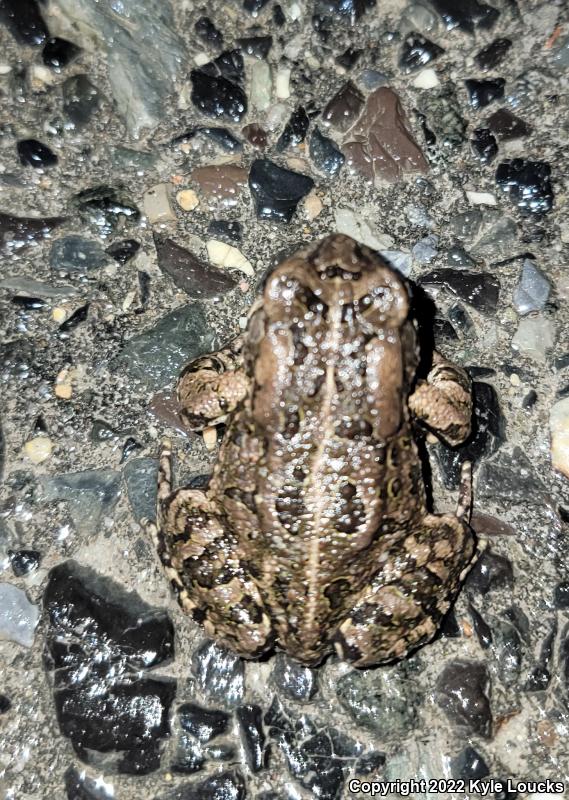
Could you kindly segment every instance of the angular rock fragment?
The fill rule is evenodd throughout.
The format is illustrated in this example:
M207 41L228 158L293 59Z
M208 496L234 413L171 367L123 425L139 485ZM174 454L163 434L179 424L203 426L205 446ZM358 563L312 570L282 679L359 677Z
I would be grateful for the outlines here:
M502 61L512 46L512 40L505 38L497 38L492 42L477 53L474 59L479 68L484 71L492 70Z
M229 205L235 205L237 197L247 183L247 171L243 168L233 164L215 164L195 168L190 175L191 180L198 184L201 194L206 197L225 201Z
M553 203L553 190L551 184L551 169L549 163L544 161L534 161L522 158L518 158L510 161L505 161L499 164L496 173L496 182L503 191L524 215L543 215L551 210Z
M311 191L315 182L309 177L293 171L282 168L267 159L257 159L252 163L249 178L249 184L254 200L257 218L282 222L290 221L300 200Z
M422 68L437 58L444 53L444 49L439 46L418 33L411 33L404 40L399 58L399 63L402 68L410 71Z
M0 212L0 251L7 253L19 251L33 244L37 244L42 239L48 236L52 230L59 226L65 221L66 217L17 217L10 214Z
M479 80L469 79L465 81L465 84L471 107L476 110L487 106L496 99L504 98L505 80L501 78L495 78L497 79Z
M322 121L324 125L328 125L342 133L346 132L359 116L364 103L364 98L362 94L352 81L347 81L332 98L325 107L322 113Z
M332 139L323 135L317 127L313 131L310 141L309 148L309 154L316 168L327 174L331 177L335 177L339 172L345 161L345 157Z
M478 0L462 0L458 2L454 0L432 0L432 4L443 20L449 31L457 27L469 33L474 33L475 28L489 29L494 25L500 14L496 8Z
M482 313L491 313L495 312L499 298L500 284L495 276L485 273L475 273L467 270L439 269L420 277L419 283L426 288L445 288Z
M201 260L188 250L175 243L172 239L155 236L155 242L159 268L171 278L176 286L186 292L191 300L208 299L221 296L236 286L237 282L230 272L221 270Z

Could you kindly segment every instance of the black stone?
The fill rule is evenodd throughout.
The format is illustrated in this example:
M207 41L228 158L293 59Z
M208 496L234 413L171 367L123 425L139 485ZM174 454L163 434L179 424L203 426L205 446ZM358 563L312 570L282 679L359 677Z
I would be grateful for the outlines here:
M497 99L503 98L505 89L505 80L501 78L481 80L469 79L464 81L467 91L470 104L473 109L477 109L484 108Z
M113 800L113 796L100 786L97 780L86 775L82 770L81 774L75 767L69 767L65 773L64 778L67 800Z
M492 133L488 128L478 128L473 131L473 137L470 142L474 154L479 158L482 163L487 164L492 162L498 152L498 145L496 139Z
M35 550L8 550L7 552L13 572L16 577L21 577L29 574L37 569L41 560L41 554Z
M316 0L314 9L316 15L323 17L348 18L352 23L357 21L365 14L367 10L374 8L376 4L376 0Z
M473 622L474 630L477 636L480 645L482 649L488 649L491 645L493 640L491 628L485 621L481 615L471 603L469 609Z
M130 259L134 257L139 250L141 245L138 241L131 239L122 240L113 244L105 250L108 255L120 264L123 265L127 263Z
M44 169L57 164L58 158L48 146L35 139L26 139L17 142L17 149L20 161L23 166L30 166L39 169Z
M64 68L78 56L82 49L70 41L55 37L47 40L43 48L42 54L42 58L45 65L57 71Z
M522 138L529 135L533 129L523 120L506 109L499 109L487 119L486 123L492 132L498 136L501 140L507 141Z
M457 619L454 608L451 608L444 617L439 627L440 635L445 638L460 638L462 635L462 631Z
M243 5L244 10L251 14L253 17L257 17L259 14L267 4L270 0L244 0Z
M277 151L281 152L291 146L295 146L304 141L309 126L310 120L304 108L300 106L293 112L276 144Z
M193 653L192 660L192 672L205 696L229 708L240 704L244 693L244 669L242 659L212 642L206 642Z
M4 714L8 712L12 705L10 700L5 694L0 694L0 714Z
M445 288L481 313L490 314L495 313L499 298L500 284L496 276L486 273L477 273L465 270L447 269L439 269L422 276L419 280L419 284L427 289L431 288Z
M268 159L257 159L252 163L249 176L249 184L255 205L256 214L259 219L265 219L280 222L290 222L298 204L302 198L310 192L314 185L314 181L309 177L293 171L279 167Z
M478 780L484 778L490 774L489 768L482 755L471 746L466 746L455 758L451 759L451 771L454 778L467 781L474 780Z
M340 66L347 70L351 70L359 60L364 51L361 49L350 47L340 55L336 57L335 62Z
M236 715L247 762L251 771L254 773L259 771L263 768L265 760L265 737L262 720L262 709L257 705L244 705L237 708Z
M241 223L236 220L213 220L208 224L207 232L209 236L230 242L241 242L243 233Z
M191 299L208 299L222 295L236 286L238 281L228 270L222 270L200 259L188 250L180 246L171 239L155 235L154 239L157 253L158 264L162 272L170 277L176 286L186 292Z
M542 507L545 501L550 502L548 491L536 470L532 462L521 448L514 447L512 454L502 452L497 458L483 462L480 468L477 484L477 495L481 498L499 498L501 505L523 503L525 508L529 503Z
M8 28L16 40L22 44L35 46L40 45L48 38L49 32L40 11L40 4L35 0L0 0L0 19Z
M46 237L57 227L65 221L66 217L39 217L31 218L14 216L0 212L0 252L13 252L20 251Z
M466 333L474 327L471 319L462 306L455 304L448 309L447 315L451 323L463 333Z
M197 71L213 77L221 76L232 82L243 83L244 79L244 62L241 52L237 49L233 49L224 51L212 61L200 66Z
M474 59L477 65L482 71L486 71L494 69L503 59L512 46L512 40L505 38L498 38L478 52Z
M531 214L542 215L550 211L553 203L553 191L550 178L551 170L549 163L544 161L534 161L518 158L510 161L503 161L498 167L496 173L496 182L513 203L517 206L522 214L527 215Z
M425 66L437 58L445 52L444 49L427 39L419 33L412 33L407 36L403 42L399 59L399 65L408 71L419 69Z
M536 391L532 388L524 397L522 401L522 407L526 410L532 409L537 401L538 396Z
M554 590L553 599L554 607L558 609L569 609L569 582L565 581L567 582L562 582L557 585Z
M132 437L128 437L123 444L121 456L120 463L123 464L134 454L139 453L143 449L143 445L139 443L136 439Z
M105 771L112 769L108 758L114 753L114 766L121 773L144 774L157 769L160 763L161 740L169 735L168 715L175 693L175 681L146 678L144 670L172 659L174 654L174 630L167 615L148 606L134 593L128 594L114 582L72 562L65 562L51 570L44 596L44 607L48 616L48 630L44 655L45 667L52 672L56 713L62 733L70 739L76 753L84 761L97 761L97 753L105 755Z
M457 341L459 337L453 326L449 320L436 317L433 321L433 331L436 344L442 339L446 339L448 341Z
M450 721L461 729L484 738L490 738L492 730L492 715L489 698L491 684L489 674L485 663L456 660L447 664L439 676L436 684L435 697L437 703L445 712Z
M94 85L86 74L78 74L69 77L64 82L62 86L63 104L63 109L72 124L79 129L85 127L90 121L93 115L101 105L101 96L98 90Z
M266 59L271 49L273 42L272 36L267 35L265 36L258 36L244 37L237 39L237 44L243 52L258 59Z
M98 228L103 237L108 235L121 226L123 221L127 223L134 223L138 221L141 213L122 187L113 187L104 185L85 189L73 196L72 203L77 208L82 219Z
M491 385L483 382L473 382L473 405L472 432L467 442L454 448L450 448L442 443L438 443L433 446L433 454L440 469L443 482L447 489L456 489L459 485L462 466L465 461L475 463L484 457L488 457L497 451L505 440L505 422L500 406L499 399L495 390Z
M531 671L526 682L525 689L528 692L545 691L548 687L551 681L551 674L548 668L542 665L538 665L531 670Z
M156 800L246 800L247 795L245 780L239 771L232 770L215 775L200 782L194 782L183 785L165 795Z
M196 126L175 137L171 142L172 146L189 141L198 135L203 135L224 150L231 153L239 152L243 150L243 143L238 139L226 128L222 127L200 126Z
M223 35L209 18L205 16L202 16L195 22L194 29L199 38L206 42L215 46L221 48L223 44Z
M46 300L39 298L17 295L10 299L11 303L25 310L38 310L43 308L47 305Z
M433 5L443 20L449 31L457 27L472 34L475 28L489 29L494 25L500 14L497 9L477 0L462 0L458 2L454 0L433 0Z
M228 714L220 710L208 709L193 703L186 703L179 707L178 712L180 725L182 729L203 743L208 742L226 731L230 718Z
M235 83L222 76L212 76L207 74L202 70L192 70L190 77L192 84L191 98L194 105L204 114L211 117L223 119L230 122L239 122L247 111L247 98L244 90Z
M512 587L514 578L512 564L506 557L493 552L489 550L485 550L480 556L468 574L466 579L465 586L468 590L485 596L488 592L507 587Z
M508 621L500 620L493 620L493 642L492 646L497 673L503 685L507 687L513 686L519 679L524 651L523 643L519 632L515 626Z
M373 751L360 757L357 762L355 768L355 774L363 776L372 774L382 770L386 762L386 757L384 753L377 751Z
M318 690L317 671L302 665L280 653L275 658L271 679L281 694L289 699L299 702L309 702L314 696Z
M333 177L337 176L345 161L345 157L332 139L323 135L316 126L310 139L309 150L310 157L317 169L322 171Z

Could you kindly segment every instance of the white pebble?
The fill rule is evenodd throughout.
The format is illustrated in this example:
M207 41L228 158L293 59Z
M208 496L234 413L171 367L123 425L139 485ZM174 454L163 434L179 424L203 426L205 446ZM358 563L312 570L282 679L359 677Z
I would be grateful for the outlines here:
M9 583L0 583L0 639L11 641L29 648L33 643L35 630L39 617L39 608L30 602L24 591Z
M23 449L25 455L32 463L39 464L49 458L53 450L53 444L50 438L46 436L38 436L26 442Z
M161 183L152 187L145 192L143 198L143 206L145 214L151 224L163 222L174 221L176 217L170 203L167 183Z
M498 204L496 198L493 194L485 192L466 191L467 198L471 204L476 205L483 205L494 206Z
M252 277L255 273L251 264L243 254L237 248L219 240L212 239L207 241L206 246L208 255L210 262L217 266L231 269L232 268L237 269Z
M439 85L440 83L439 79L435 70L431 68L428 68L423 70L416 76L412 82L416 88L425 89L433 88Z
M291 69L287 67L283 67L278 70L276 78L276 94L277 98L282 100L290 98L290 83Z

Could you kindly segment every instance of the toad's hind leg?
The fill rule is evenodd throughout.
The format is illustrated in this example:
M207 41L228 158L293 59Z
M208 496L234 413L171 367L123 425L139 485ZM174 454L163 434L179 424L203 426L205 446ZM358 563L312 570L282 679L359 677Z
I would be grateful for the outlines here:
M155 538L158 553L183 609L202 625L208 634L242 656L249 658L258 656L271 649L274 637L271 620L265 609L262 597L253 577L247 571L247 565L238 556L236 539L216 505L204 492L185 488L172 490L172 459L169 442L165 442L160 459L157 513L157 524L152 532Z
M358 667L365 667L398 659L433 638L442 619L457 594L465 573L472 561L474 553L474 535L465 521L450 515L427 515L415 532L408 535L401 544L391 550L381 569L360 593L347 619L340 624L333 638L338 655Z

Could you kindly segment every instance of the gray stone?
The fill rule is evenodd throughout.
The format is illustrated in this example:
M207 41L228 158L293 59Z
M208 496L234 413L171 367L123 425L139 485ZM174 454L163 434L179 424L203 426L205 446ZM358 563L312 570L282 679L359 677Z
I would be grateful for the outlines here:
M449 228L453 235L462 240L475 239L481 230L483 218L480 209L474 208L454 215L449 221Z
M83 273L100 268L111 262L100 243L75 235L71 235L54 241L49 256L49 263L52 268L70 273Z
M123 0L119 3L109 0L94 2L90 0L53 0L67 21L76 27L80 43L89 46L89 39L96 38L108 51L108 75L119 113L124 117L129 131L133 136L138 137L143 129L153 129L159 124L165 112L165 100L173 90L185 51L183 42L176 32L176 23L170 3L165 0Z
M113 166L118 170L134 170L139 173L144 173L153 169L158 159L157 155L153 153L120 146L112 149L111 158Z
M0 280L0 287L12 291L17 295L19 294L30 297L37 297L47 299L76 295L76 288L69 286L57 286L21 276L15 275Z
M80 534L91 535L98 532L104 517L111 515L120 494L120 473L108 468L103 468L74 473L69 473L50 478L45 478L40 487L38 499L42 502L47 502L61 500L68 503L70 515L77 530Z
M429 235L415 244L412 249L413 258L421 264L428 264L436 257L438 252L437 248L438 242L438 237L435 235Z
M68 118L74 126L79 129L84 128L90 121L94 113L100 107L101 101L101 97L97 89L85 74L78 74L72 76L65 80L62 86L63 102L63 109Z
M125 465L123 473L128 499L135 517L139 523L143 518L155 522L156 514L157 484L158 460L153 458L138 458L130 461Z
M531 259L526 259L523 263L520 280L513 292L513 305L518 314L522 316L530 313L534 311L539 311L543 309L549 297L551 286L547 279Z
M517 226L514 220L498 212L487 212L484 219L489 221L489 226L474 246L469 249L474 258L496 261L503 257L511 256L516 249L516 245L519 245L517 233Z
M194 358L209 352L213 349L214 337L208 326L203 308L197 304L188 304L171 312L158 321L156 325L129 340L123 350L112 362L112 367L116 370L123 370L131 376L142 380L149 389L156 390L174 381L183 365Z
M552 52L551 61L551 66L558 72L563 72L569 69L569 36L565 36L557 42L555 48Z
M390 737L406 734L414 728L416 713L410 694L412 684L401 677L395 669L384 668L379 670L361 671L353 671L342 677L338 682L336 692L341 704L357 724Z
M519 323L518 328L512 340L512 348L531 359L545 363L547 351L551 349L555 342L555 326L553 321L541 315L522 318Z
M39 608L29 601L24 591L11 584L2 582L0 586L0 639L14 642L30 648L34 639L34 633L39 617Z
M410 253L396 250L381 250L380 255L393 267L400 272L403 276L407 277L410 275L412 268L412 257Z

